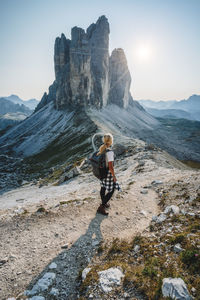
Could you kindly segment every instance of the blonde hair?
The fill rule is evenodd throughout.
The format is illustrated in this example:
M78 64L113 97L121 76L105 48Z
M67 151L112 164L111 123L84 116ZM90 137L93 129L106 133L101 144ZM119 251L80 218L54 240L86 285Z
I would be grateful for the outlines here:
M98 155L102 154L105 150L113 144L113 137L111 133L106 133L103 137L103 145L100 146L99 151L97 154Z

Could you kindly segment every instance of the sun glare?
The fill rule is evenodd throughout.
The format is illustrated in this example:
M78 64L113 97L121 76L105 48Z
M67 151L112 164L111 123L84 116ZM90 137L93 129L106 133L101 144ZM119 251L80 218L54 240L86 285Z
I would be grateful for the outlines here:
M152 54L152 50L150 46L146 45L141 45L139 46L138 47L136 53L138 58L142 61L145 61L150 60Z

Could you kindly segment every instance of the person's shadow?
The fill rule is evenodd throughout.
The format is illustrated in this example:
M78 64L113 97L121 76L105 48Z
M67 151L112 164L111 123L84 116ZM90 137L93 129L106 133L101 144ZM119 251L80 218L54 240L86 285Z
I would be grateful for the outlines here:
M35 290L35 293L30 294L29 296L39 295L44 296L45 300L47 299L72 300L78 298L78 287L80 283L80 280L78 280L82 271L88 264L92 258L95 254L101 243L103 239L100 228L101 222L107 217L97 213L95 217L91 221L85 234L79 237L74 244L70 248L63 251L49 263L49 264L37 277L33 279L27 287L26 290L33 291ZM51 285L50 283L48 290L42 292L40 287L36 288L38 282L43 276L46 272L53 272L56 276ZM49 269L49 265L53 262L57 263L57 268L52 270ZM51 295L52 288L57 289L56 293L55 291L56 296Z

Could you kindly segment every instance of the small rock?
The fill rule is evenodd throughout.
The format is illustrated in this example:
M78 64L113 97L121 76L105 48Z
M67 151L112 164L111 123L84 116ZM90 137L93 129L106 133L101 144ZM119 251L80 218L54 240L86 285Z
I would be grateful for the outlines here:
M97 240L93 240L92 243L93 248L94 247L98 245L99 245L99 241Z
M94 298L93 294L90 294L89 296L89 300L90 299Z
M196 214L192 212L188 212L187 215L194 217L195 215Z
M180 213L181 211L181 214L185 215L186 213L184 209L181 209Z
M121 283L121 278L125 277L124 276L124 275L120 269L116 267L117 268L113 268L114 267L107 269L108 270L98 272L99 277L100 285L102 289L105 293L109 292L112 290L112 286L114 285L118 285L118 287Z
M68 244L66 244L60 247L63 249L67 249L69 245Z
M24 213L24 209L23 208L19 208L13 211L17 214L21 214Z
M49 294L54 296L58 296L59 292L58 289L54 288L52 288Z
M157 223L161 223L166 220L167 216L164 214L162 213L158 216L154 216L152 217L152 221L155 221Z
M49 269L56 269L57 268L57 264L53 262L49 265Z
M82 272L82 281L84 281L85 280L88 273L90 272L91 268L85 268Z
M141 210L140 213L141 214L145 216L146 218L147 216L147 212L143 210Z
M16 257L18 256L16 256L12 254L10 254L9 259L13 260L18 258Z
M24 202L24 199L16 199L16 202Z
M191 292L195 295L196 294L196 290L193 286L191 289Z
M141 167L145 165L145 162L143 161L139 161L138 164L139 167Z
M174 246L174 252L179 253L183 251L183 250L180 244L179 243L175 245Z
M164 278L163 280L162 291L163 297L171 297L173 300L174 298L178 300L179 299L191 300L193 298L190 296L184 281L180 278Z
M37 213L42 213L46 212L46 209L42 206L37 209Z
M135 245L134 250L133 248L134 252L138 252L140 250L140 246L139 245Z
M123 298L129 298L130 297L129 293L125 292L123 296L125 297Z
M172 206L167 206L164 211L164 214L167 214L172 212L173 214L178 215L180 211L179 207L175 205L170 205Z
M148 194L148 190L146 189L144 189L139 192L142 194Z
M163 182L159 180L155 180L151 182L152 185L156 185L163 184Z
M158 217L159 216L152 216L152 221L155 222L157 221Z
M19 275L23 273L20 271L16 273L18 274L16 275Z
M0 266L4 264L8 261L8 258L3 258L5 259L0 259Z
M73 170L73 177L77 176L81 174L80 169L77 167L76 166Z

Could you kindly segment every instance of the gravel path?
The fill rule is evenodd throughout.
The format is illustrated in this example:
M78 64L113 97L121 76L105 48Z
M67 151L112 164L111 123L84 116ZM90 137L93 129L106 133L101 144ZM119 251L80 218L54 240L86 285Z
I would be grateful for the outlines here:
M138 164L138 157L129 156L115 166L119 181L123 183L121 194L116 191L110 202L111 206L108 217L95 213L100 202L99 189L99 183L94 181L92 174L84 173L76 178L70 183L61 185L66 188L66 194L51 195L44 189L49 198L30 204L22 203L21 208L16 211L16 207L0 211L0 276L1 280L0 289L1 299L6 299L17 295L25 290L31 290L32 286L47 272L54 272L56 276L50 288L56 288L59 297L55 299L77 299L77 278L81 270L85 267L95 254L101 242L115 237L124 238L129 238L142 231L148 226L153 215L157 215L159 211L158 206L158 195L152 187L151 182L158 179L165 183L173 177L178 178L185 172L192 172L158 166L155 159L143 159L144 163ZM50 271L49 266L53 261L58 266ZM43 212L36 212L41 205L45 208ZM54 299L49 292L45 299ZM17 200L19 196L19 189L16 195ZM16 191L12 191L12 198ZM41 194L44 188L40 188Z

